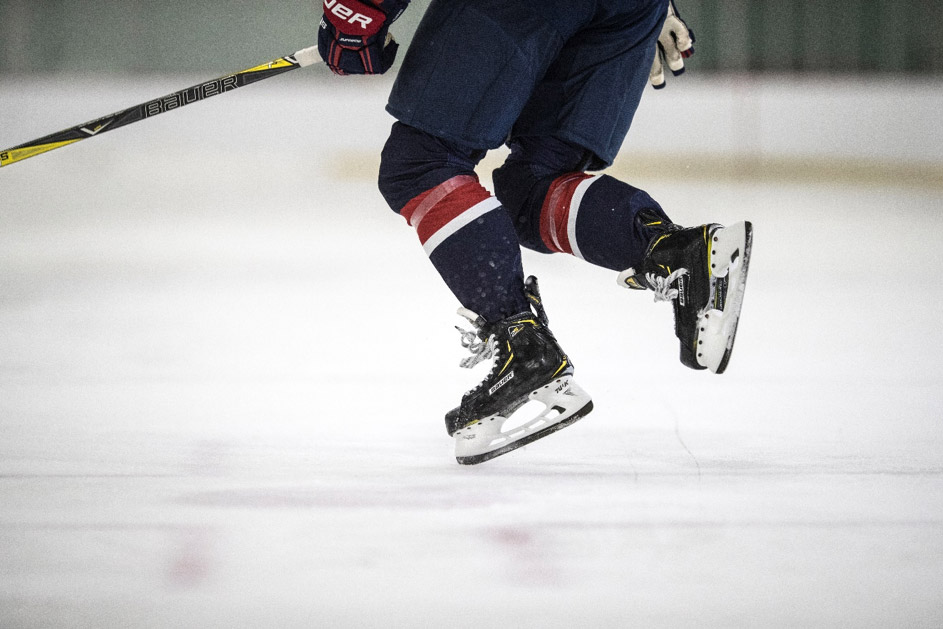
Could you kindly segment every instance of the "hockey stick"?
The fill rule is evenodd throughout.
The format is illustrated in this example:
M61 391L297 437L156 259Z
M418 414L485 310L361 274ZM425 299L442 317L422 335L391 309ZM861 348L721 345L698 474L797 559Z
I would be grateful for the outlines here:
M305 67L321 61L315 45L267 63L216 79L211 80L129 108L113 114L4 150L0 151L0 168L26 159L153 116L301 67Z

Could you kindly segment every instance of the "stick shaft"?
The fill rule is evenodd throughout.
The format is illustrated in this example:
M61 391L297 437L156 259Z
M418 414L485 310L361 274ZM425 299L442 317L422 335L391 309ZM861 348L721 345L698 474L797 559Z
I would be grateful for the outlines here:
M53 134L0 151L0 168L29 158L154 116L216 95L301 67L320 61L315 47L309 47L267 63L193 86Z

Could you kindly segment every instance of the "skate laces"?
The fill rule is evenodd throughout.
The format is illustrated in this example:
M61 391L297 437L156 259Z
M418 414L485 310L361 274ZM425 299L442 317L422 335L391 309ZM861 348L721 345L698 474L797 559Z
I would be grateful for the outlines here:
M476 330L465 330L457 326L455 326L461 335L461 342L463 347L467 348L472 355L464 358L460 362L461 368L471 369L483 361L493 359L497 345L495 341L494 335L490 335L487 340L481 340L478 336Z
M645 275L646 280L651 287L654 293L654 302L675 300L679 294L679 290L670 286L677 280L688 273L688 269L680 268L665 277L658 276L650 272Z
M462 346L468 349L471 355L462 359L459 364L461 368L472 369L480 363L487 360L493 359L497 353L497 345L494 334L490 335L487 340L481 340L475 330L465 330L457 326L454 327L460 332ZM470 390L466 391L466 395L470 395L479 389L491 376L494 372L497 364L495 360L492 364L490 372L479 384Z

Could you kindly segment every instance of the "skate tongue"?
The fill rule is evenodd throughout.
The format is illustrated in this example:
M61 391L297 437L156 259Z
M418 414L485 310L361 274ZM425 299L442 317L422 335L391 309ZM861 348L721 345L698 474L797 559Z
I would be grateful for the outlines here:
M478 314L474 312L469 309L462 307L458 307L457 314L465 318L477 328L479 329L485 325L485 321Z
M539 290L537 278L531 274L525 281L524 293L541 324L548 327L549 325L549 319L543 306Z
M617 278L617 282L619 285L632 290L645 290L648 288L642 282L640 276L637 275L634 267L631 267L621 272L620 272Z

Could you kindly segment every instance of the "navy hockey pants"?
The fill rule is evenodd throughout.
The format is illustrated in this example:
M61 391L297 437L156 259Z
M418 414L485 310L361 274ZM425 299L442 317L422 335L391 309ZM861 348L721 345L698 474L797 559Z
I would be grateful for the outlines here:
M630 126L653 61L656 40L667 11L667 0L432 0L406 54L386 108L399 121L438 137L478 149L494 149L513 136L551 136L589 149L597 158L596 169L612 163Z

